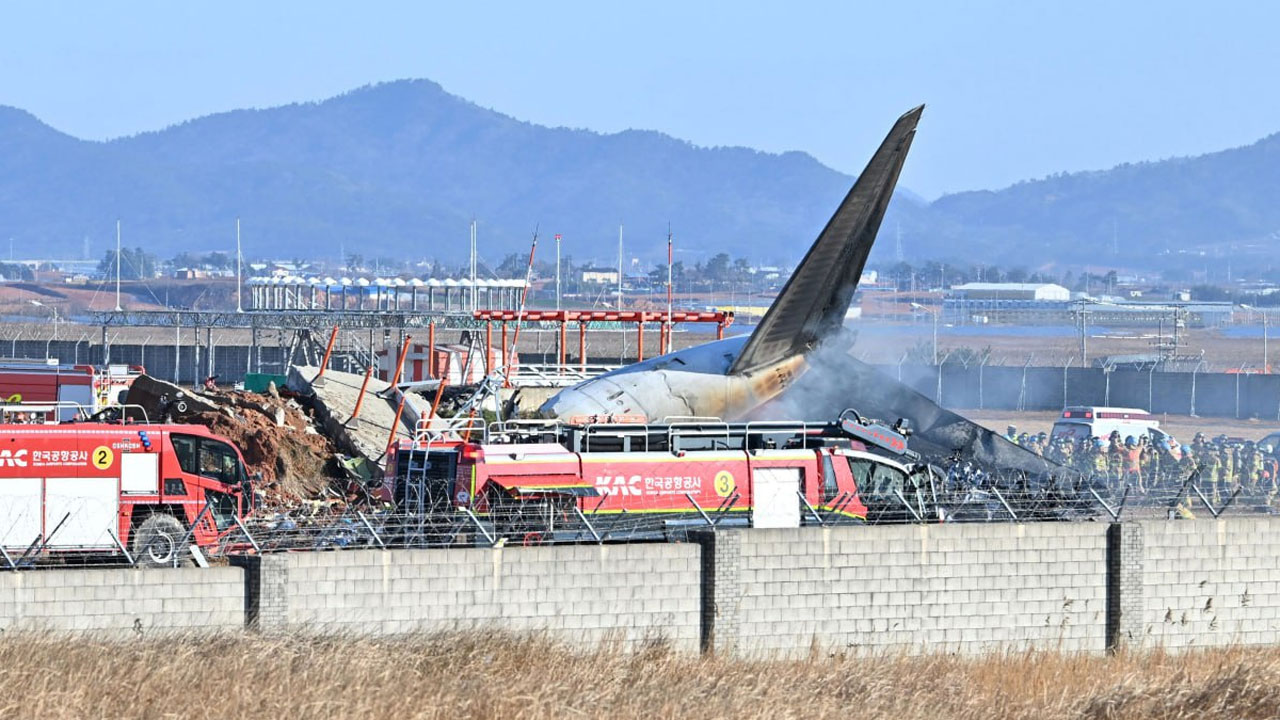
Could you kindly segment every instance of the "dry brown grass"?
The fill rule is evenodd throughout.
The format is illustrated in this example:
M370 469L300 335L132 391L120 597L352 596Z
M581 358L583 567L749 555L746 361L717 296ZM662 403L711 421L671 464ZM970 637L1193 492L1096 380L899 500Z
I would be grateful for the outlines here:
M974 659L949 656L852 658L820 656L794 661L737 661L676 654L659 643L631 654L609 646L580 652L531 636L452 634L383 639L230 636L113 642L12 635L0 639L0 718L172 717L339 718L523 718L607 717L616 718L815 718L819 717L914 718L1262 718L1280 715L1280 649L1232 649L1180 654L1149 653L1106 657L1034 653L997 654Z

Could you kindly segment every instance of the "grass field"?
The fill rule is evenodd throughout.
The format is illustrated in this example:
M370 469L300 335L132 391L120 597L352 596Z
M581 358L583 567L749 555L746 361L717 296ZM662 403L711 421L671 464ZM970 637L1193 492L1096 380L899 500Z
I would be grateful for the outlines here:
M385 640L231 635L209 638L159 639L107 642L8 635L0 639L0 717L13 718L575 718L895 718L1120 718L1275 717L1280 711L1280 649L1137 654L1110 657L1032 653L1002 654L973 659L950 656L851 658L820 654L798 661L729 661L672 653L659 643L631 654L607 647L578 653L537 637L455 634Z

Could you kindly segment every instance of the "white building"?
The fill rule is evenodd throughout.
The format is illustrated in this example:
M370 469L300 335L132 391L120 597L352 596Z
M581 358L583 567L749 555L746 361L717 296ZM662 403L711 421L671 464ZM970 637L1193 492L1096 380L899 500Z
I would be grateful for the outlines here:
M582 283L597 284L604 284L617 285L619 277L617 269L593 268L587 268L582 270L580 278Z
M999 283L973 282L950 287L950 294L958 299L977 300L1013 300L1055 302L1064 302L1070 300L1070 291L1062 286L1050 283Z
M996 322L1021 323L1035 323L1068 316L1071 293L1066 287L1049 283L993 283L975 282L954 286L947 292L943 302L943 317L949 322L961 324Z

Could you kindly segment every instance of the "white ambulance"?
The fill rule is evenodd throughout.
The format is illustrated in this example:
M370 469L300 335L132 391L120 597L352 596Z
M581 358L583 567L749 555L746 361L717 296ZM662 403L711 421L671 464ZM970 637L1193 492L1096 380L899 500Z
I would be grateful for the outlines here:
M1122 439L1129 437L1139 438L1149 434L1155 441L1165 434L1159 430L1159 421L1145 410L1133 408L1085 406L1069 406L1063 410L1061 417L1055 422L1051 434L1051 439L1068 438L1077 441L1082 438L1097 437L1107 438L1113 431L1118 432Z

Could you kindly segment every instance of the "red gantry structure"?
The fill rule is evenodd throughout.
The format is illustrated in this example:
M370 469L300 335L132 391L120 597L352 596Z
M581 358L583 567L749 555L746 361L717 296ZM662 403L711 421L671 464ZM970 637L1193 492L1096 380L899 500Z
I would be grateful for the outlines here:
M487 309L474 311L473 317L486 323L486 357L491 357L492 341L492 323L501 322L502 347L506 349L508 322L558 322L559 352L558 362L562 367L567 365L566 336L569 323L577 323L579 331L579 361L584 371L586 366L585 344L587 324L591 322L635 323L637 331L637 362L645 360L644 329L645 323L660 323L659 351L662 355L671 351L671 334L674 323L716 323L716 339L723 339L725 328L732 324L733 316L732 312L714 311L543 310L522 310Z

